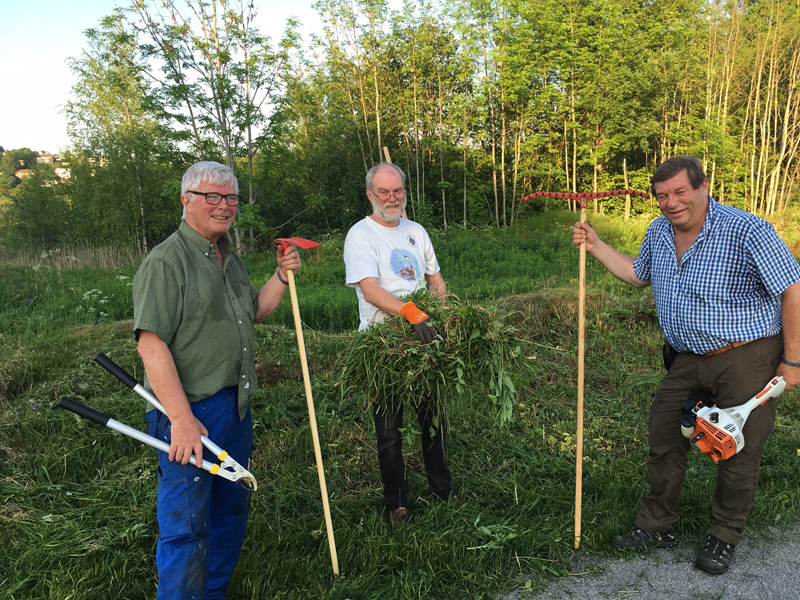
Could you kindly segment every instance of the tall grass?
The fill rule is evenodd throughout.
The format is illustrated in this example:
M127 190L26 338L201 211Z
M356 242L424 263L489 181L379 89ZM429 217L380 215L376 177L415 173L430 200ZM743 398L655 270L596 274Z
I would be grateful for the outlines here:
M112 269L86 267L74 270L43 267L0 267L0 336L34 337L38 335L53 335L65 328L113 322L132 318L132 306L131 286L137 265L129 265Z
M260 482L253 499L244 550L230 590L231 598L343 599L490 598L503 589L537 589L549 578L564 574L572 552L576 413L577 252L562 241L574 216L567 214L505 233L442 233L434 242L450 289L511 312L523 346L525 384L511 425L500 429L472 391L453 396L450 408L449 460L459 503L434 503L427 495L416 421L409 418L404 435L415 525L392 532L384 521L373 428L364 392L341 384L342 359L350 348L355 322L346 313L355 303L355 292L339 297L333 289L344 288L339 245L304 254L305 264L297 280L301 298L318 294L314 303L301 304L303 319L318 326L305 334L342 577L332 576L294 328L282 325L282 317L257 326L256 362L261 387L253 399L255 450L251 469ZM71 396L126 423L144 429L142 402L90 360L101 349L141 380L142 375L129 320L77 324L75 313L52 311L59 323L17 324L0 339L0 583L0 599L155 599L155 451L54 407L61 394ZM608 554L607 537L629 527L646 484L646 434L648 406L663 369L660 362L661 337L650 292L618 286L590 261L587 301L586 395L582 550ZM794 522L800 505L800 407L796 393L781 396L778 423L763 455L761 484L749 525L754 528ZM691 458L676 531L685 544L695 544L705 535L716 466L697 452ZM38 273L13 271L16 289L67 295L113 281L118 271L83 270L88 281L49 279L42 284ZM251 258L249 268L255 284L274 273L274 257ZM493 272L505 274L508 283L492 283ZM522 261L533 263L526 280ZM549 247L549 262L536 258ZM486 260L472 264L479 250Z
M35 251L27 249L13 250L0 247L0 265L15 267L33 267L57 269L80 269L85 267L108 268L116 268L133 264L139 264L145 255L140 249L133 247L126 248L105 246L99 247L87 244L77 244L54 248L45 248Z

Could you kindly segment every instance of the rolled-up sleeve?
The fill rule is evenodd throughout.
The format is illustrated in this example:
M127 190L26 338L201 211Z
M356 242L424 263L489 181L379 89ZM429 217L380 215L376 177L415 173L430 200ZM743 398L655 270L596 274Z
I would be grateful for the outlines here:
M140 330L152 331L167 343L171 342L181 321L183 310L183 286L173 266L159 259L154 259L143 262L133 279L134 327L137 339Z

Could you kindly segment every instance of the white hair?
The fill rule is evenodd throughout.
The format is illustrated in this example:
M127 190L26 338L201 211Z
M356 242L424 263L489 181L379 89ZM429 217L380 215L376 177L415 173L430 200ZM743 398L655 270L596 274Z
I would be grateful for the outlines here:
M232 169L226 165L211 161L201 161L190 166L182 177L181 188L181 197L185 196L190 193L190 190L196 190L204 184L209 184L221 186L232 186L237 194L239 190L238 185L238 181ZM186 210L184 206L181 219L185 221L186 215ZM190 201L194 202L194 194L191 194Z
M375 175L380 169L385 167L393 170L400 176L403 187L405 187L405 181L406 177L404 172L396 164L385 162L381 162L372 167L368 172L366 176L366 188L372 190L372 182Z

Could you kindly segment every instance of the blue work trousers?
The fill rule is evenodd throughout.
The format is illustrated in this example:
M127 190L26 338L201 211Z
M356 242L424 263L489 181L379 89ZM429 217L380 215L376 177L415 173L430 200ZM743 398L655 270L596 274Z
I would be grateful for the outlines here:
M249 489L190 464L185 465L169 460L166 453L159 451L157 518L160 531L156 556L159 600L223 600L244 541L251 493ZM250 407L242 421L238 417L236 387L226 388L203 400L191 403L192 412L208 430L208 437L246 468L252 452L252 421ZM171 423L165 415L153 410L147 414L150 435L169 443L171 439ZM204 447L204 459L214 463L219 461Z

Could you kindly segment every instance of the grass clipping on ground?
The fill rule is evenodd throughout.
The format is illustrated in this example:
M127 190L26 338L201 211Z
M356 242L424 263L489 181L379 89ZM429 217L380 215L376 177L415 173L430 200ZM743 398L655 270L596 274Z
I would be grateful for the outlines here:
M346 361L342 377L346 389L360 389L365 391L370 403L380 400L386 408L403 405L415 408L423 401L429 401L433 414L440 414L441 406L457 395L484 402L478 409L491 412L499 425L507 425L514 413L518 388L524 380L521 342L516 330L506 322L507 315L495 308L487 308L450 296L446 307L424 291L418 291L404 298L439 320L435 327L444 329L444 338L437 336L431 344L421 343L412 327L399 316L373 326L356 336Z

